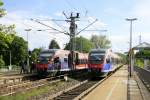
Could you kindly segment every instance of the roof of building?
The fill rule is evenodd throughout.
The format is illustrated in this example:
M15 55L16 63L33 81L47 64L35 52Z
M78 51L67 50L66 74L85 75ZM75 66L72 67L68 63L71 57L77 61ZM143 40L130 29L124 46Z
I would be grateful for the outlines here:
M142 49L140 48L146 49L150 49L150 44L145 42L141 43L138 45L132 48L137 49Z

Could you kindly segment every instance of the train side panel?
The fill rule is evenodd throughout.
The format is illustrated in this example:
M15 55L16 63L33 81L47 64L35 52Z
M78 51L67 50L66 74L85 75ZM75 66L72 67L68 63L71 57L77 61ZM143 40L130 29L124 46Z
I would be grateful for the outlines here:
M113 53L111 49L96 49L92 50L89 54L89 59L88 57L89 63L88 61L89 72L90 72L94 75L98 76L108 74L110 72L111 72L116 69L115 63L114 60L115 62L114 58L115 60L118 56ZM94 73L96 74L93 74Z

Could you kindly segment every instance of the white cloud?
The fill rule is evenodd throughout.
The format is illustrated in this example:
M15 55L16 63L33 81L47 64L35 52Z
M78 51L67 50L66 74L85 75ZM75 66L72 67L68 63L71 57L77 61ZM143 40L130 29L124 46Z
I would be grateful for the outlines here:
M150 6L149 7L150 3L150 0L137 0L137 1L134 6L133 9L133 11L132 12L134 17L137 17L138 20L136 21L137 25L136 27L138 30L139 31L144 32L148 33L146 32L149 32L150 20L149 21L150 15L150 10L149 12Z
M150 6L150 0L137 0L137 1L134 6L133 9L132 14L133 12L133 16L137 17L138 20L134 23L134 31L135 31L133 35L135 37L136 43L138 43L139 37L140 34L142 37L142 42L146 42L150 43L150 38L149 40L150 34L150 28L149 30L150 23L150 19L149 21L150 15L150 10L149 12Z
M108 8L104 10L104 14L105 13L108 15L112 15L110 16L114 15L116 16L120 15L121 11L120 13L119 9L113 8Z
M96 27L99 29L107 26L107 24L106 24L100 20L97 21L91 26ZM89 17L86 19L90 22L88 23L91 23L97 19L93 17Z
M136 16L146 19L144 18L149 19L150 15L150 10L149 12L150 6L150 0L138 0L138 1L135 6L134 9L134 14L136 15L138 15Z
M46 16L42 15L37 16L28 12L24 11L19 11L15 12L8 12L8 14L4 17L0 19L0 23L3 24L9 25L11 24L15 24L16 26L16 30L18 34L16 34L22 37L26 40L27 40L27 32L25 32L25 29L31 28L32 29L29 33L29 47L31 50L35 48L44 47L48 48L48 46L51 40L55 38L56 38L56 40L60 45L60 47L63 47L63 43L64 45L67 41L68 42L67 36L63 34L62 33L57 35L57 33L50 33L52 32L56 32L53 30L40 31L42 32L36 31L39 29L51 29L49 28L44 26L30 20L30 18L46 19L51 18L50 16ZM42 22L48 25L52 27L56 27L54 28L60 29L56 24L51 21L44 21L46 22ZM28 18L26 17L27 15L28 17ZM30 16L32 17L29 17Z
M61 12L57 12L53 15L55 15L59 17L64 17L63 13Z

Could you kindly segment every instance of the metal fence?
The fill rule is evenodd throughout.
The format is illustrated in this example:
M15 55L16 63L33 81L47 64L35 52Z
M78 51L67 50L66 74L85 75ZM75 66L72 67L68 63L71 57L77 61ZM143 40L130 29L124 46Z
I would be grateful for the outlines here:
M134 67L134 69L137 73L139 77L143 82L150 92L150 71L148 70L146 70L142 68L138 67Z
M20 66L14 66L12 65L10 69L9 66L0 66L0 72L5 72L12 71L16 71L20 70Z

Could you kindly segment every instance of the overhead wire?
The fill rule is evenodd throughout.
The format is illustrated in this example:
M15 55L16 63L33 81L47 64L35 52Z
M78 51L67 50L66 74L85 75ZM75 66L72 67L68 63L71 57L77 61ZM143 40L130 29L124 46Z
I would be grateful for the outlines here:
M17 20L13 18L6 16L5 18L9 20L15 20L16 22L21 24L27 27L28 28L32 28L32 29L33 31L31 32L35 34L36 34L38 30L38 28L36 28L28 24L25 24L24 20L22 19ZM55 36L53 36L58 34L48 34L53 38L57 37ZM37 37L40 41L41 40L40 37L37 36L36 39ZM48 32L46 33L50 33L52 32ZM35 30L34 31L33 29L37 29ZM44 30L43 28L42 32ZM53 31L52 33L54 33ZM28 21L29 21L29 20L28 19ZM58 33L58 32L57 31L57 33Z

